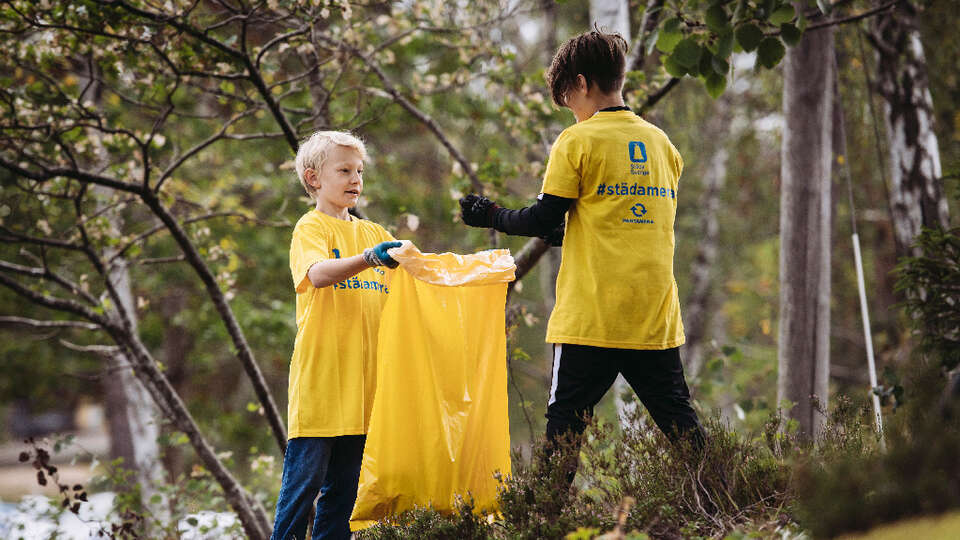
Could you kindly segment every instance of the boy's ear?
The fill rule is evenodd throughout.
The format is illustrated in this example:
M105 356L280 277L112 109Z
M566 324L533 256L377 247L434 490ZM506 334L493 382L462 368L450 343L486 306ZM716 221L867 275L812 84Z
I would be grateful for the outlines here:
M588 90L589 86L587 80L584 75L578 73L576 81L576 85L577 89L584 90Z
M304 169L304 179L306 183L313 187L318 189L321 188L319 178L315 169L311 168Z

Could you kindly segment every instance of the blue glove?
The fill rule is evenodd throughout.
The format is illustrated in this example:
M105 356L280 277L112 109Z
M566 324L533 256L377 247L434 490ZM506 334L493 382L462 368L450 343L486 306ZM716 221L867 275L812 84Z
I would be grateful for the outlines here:
M380 266L384 265L390 268L396 268L399 264L387 252L388 249L402 246L400 241L387 241L378 244L372 248L368 248L364 250L363 255L364 260L372 267Z

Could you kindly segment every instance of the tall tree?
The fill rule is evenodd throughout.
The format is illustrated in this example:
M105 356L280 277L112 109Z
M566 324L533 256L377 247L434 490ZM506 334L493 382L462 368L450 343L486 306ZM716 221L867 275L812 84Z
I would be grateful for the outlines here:
M919 255L919 248L911 246L923 227L948 227L949 221L947 201L943 194L941 164L937 138L934 128L934 113L924 51L917 26L918 8L914 2L908 0L899 3L892 9L875 18L868 36L876 51L877 67L877 88L883 99L883 118L887 136L887 154L889 161L889 200L898 256Z
M690 291L683 304L685 342L683 358L688 377L696 377L704 362L704 346L709 320L708 314L714 302L711 294L713 281L713 269L717 254L719 227L718 214L720 210L721 196L727 172L728 153L726 145L731 129L731 98L727 93L717 100L704 127L704 135L716 144L707 164L707 168L702 179L704 189L698 206L700 210L700 235L696 255L690 267L691 283Z
M780 303L778 361L778 401L787 400L795 404L787 416L797 421L802 432L808 436L817 436L823 421L812 402L814 396L825 407L828 391L830 329L830 244L832 205L831 191L833 146L832 128L833 87L835 75L833 30L829 27L804 34L799 44L788 50L784 64L783 106L784 120L781 156L780 260ZM799 11L805 7L805 2L796 2L794 7Z
M121 467L132 472L143 505L161 522L166 521L169 513L166 499L158 488L166 480L159 446L161 411L143 384L134 374L135 360L118 348L113 348L104 356L110 376L102 379L110 437L111 459L122 459ZM118 249L110 248L103 253L110 262L106 278L111 281L129 318L133 333L137 331L137 311L128 259L115 256ZM93 62L87 62L79 74L87 91L81 98L88 98L92 106L102 108L103 93L100 82L103 78ZM95 150L92 156L94 170L102 171L110 165L110 155L104 146L100 131L87 128L86 133ZM111 211L108 205L101 204L98 209L107 219L111 236L121 236L124 226L122 213ZM102 200L109 200L109 189L96 185L92 190L102 195ZM111 313L114 318L118 317L119 313ZM133 485L124 487L132 490Z

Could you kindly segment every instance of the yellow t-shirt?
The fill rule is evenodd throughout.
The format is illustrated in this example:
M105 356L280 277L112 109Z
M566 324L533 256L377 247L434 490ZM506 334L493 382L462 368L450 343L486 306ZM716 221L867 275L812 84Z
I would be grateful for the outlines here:
M556 303L548 324L546 341L626 349L666 349L681 345L684 341L677 287L673 274L674 232L678 182L684 164L680 154L661 130L630 111L603 111L562 131L552 147L542 189L542 193L576 199L569 210L556 289Z
M319 289L312 286L307 276L308 269L315 263L332 258L344 258L360 254L364 249L394 238L377 223L351 217L351 221L338 220L315 209L302 216L294 228L290 250L290 266L296 293L296 312L297 332L290 367L289 384L288 425L289 437L320 437L364 434L367 430L375 389L376 347L381 311L386 301L391 270L384 267L370 268L345 281Z

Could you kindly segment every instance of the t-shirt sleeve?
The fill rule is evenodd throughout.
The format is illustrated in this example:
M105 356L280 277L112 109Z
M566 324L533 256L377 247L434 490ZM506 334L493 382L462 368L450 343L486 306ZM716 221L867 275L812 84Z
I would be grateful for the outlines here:
M682 174L684 163L681 155L674 145L671 144L671 148L673 152L675 172L678 179Z
M383 227L378 224L377 226L380 232L381 241L397 241L397 239L388 231Z
M581 168L583 152L581 144L565 130L552 145L542 188L543 193L565 198L578 198L580 190Z
M329 243L329 238L320 227L307 223L298 223L293 232L290 250L290 267L295 288L298 294L306 292L310 283L306 273L313 264L330 258Z

